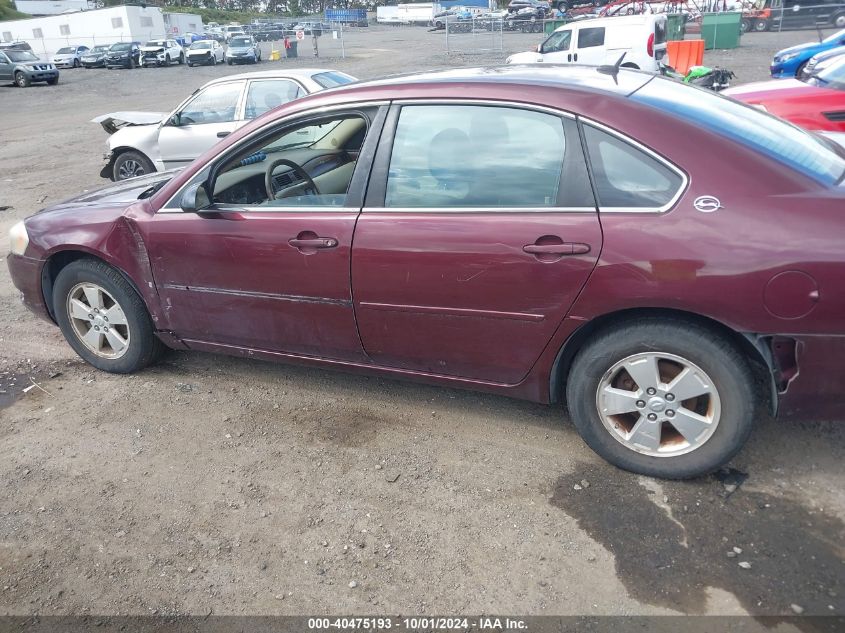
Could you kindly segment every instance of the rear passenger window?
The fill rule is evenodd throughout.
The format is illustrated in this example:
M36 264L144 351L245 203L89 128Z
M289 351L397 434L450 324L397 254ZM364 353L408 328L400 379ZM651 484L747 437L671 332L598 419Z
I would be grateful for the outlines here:
M601 46L604 46L605 31L605 27L598 27L594 28L583 28L578 31L578 49Z
M666 42L666 21L659 20L655 20L655 35L654 44L662 44Z
M586 124L583 129L595 183L600 210L627 209L660 210L673 201L685 182L681 175L656 158L611 134Z
M421 106L402 107L395 135L386 187L385 206L391 207L556 207L565 148L563 122L559 117L534 111L492 106Z

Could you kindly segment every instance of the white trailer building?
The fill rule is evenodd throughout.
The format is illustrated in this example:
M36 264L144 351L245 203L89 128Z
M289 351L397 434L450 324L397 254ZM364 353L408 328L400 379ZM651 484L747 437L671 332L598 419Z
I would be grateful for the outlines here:
M171 37L180 37L187 33L203 34L205 28L201 16L196 14L184 13L173 13L165 12L163 15L164 23L167 30L167 35Z
M33 16L59 15L58 14L98 9L98 2L95 0L14 0L17 11Z
M155 7L120 6L109 8L43 17L0 22L0 40L5 41L23 40L29 42L35 52L41 56L49 58L60 48L71 45L85 45L110 44L121 41L139 41L144 42L150 39L166 37L167 33L161 9Z

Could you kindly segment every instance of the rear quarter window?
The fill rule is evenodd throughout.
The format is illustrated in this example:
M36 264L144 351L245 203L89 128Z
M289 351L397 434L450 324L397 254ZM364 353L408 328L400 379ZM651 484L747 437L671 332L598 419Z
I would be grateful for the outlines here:
M655 28L654 33L655 35L654 44L662 44L666 42L666 21L657 19L659 20L655 20Z
M655 78L631 95L632 100L648 105L689 121L693 121L700 127L731 140L742 144L826 185L834 185L841 182L845 173L845 160L815 136L778 118L724 96L667 79Z

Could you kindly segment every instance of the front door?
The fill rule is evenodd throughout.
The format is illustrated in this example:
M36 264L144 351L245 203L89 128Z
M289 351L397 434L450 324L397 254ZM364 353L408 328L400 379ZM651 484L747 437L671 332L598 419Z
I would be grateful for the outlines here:
M356 313L363 347L376 363L397 368L509 384L517 383L527 374L556 330L595 266L602 244L600 225L574 118L516 106L444 104L395 106L391 118L397 122L384 129L365 205L357 224L352 257L352 278Z
M192 97L163 122L159 131L159 150L166 169L185 166L233 131L242 123L242 103L245 81L238 80L209 86Z
M573 29L567 29L553 32L542 44L539 51L543 57L543 61L553 63L566 63L572 61L572 54L571 49Z
M0 81L9 82L13 80L12 73L13 66L9 59L4 53L0 52Z
M169 204L144 225L156 285L168 316L166 327L188 342L203 342L244 349L256 349L343 360L365 361L355 323L350 282L350 256L353 234L370 165L362 156L372 156L364 144L376 142L380 121L377 109L326 114L294 123L270 125L260 140L238 144L216 159L221 171L205 188L213 200L200 202L201 212L185 212Z

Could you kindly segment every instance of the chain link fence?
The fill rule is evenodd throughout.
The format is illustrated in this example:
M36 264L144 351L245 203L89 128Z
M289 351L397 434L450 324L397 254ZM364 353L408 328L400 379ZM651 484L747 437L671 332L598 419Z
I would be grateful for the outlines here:
M503 41L504 19L500 17L474 17L470 19L449 18L445 22L445 36L447 53L458 53L463 54L497 52L503 52Z

